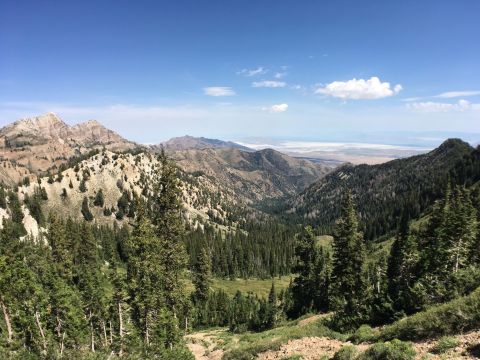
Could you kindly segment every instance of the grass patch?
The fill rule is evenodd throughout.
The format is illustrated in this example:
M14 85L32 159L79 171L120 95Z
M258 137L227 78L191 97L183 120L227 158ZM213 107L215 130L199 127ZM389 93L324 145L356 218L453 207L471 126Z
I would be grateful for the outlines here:
M445 336L441 338L438 341L431 350L432 353L437 354L443 354L449 350L452 349L456 348L459 344L458 340L453 337L449 336Z
M213 279L212 288L216 290L223 289L228 295L233 296L239 290L243 293L252 292L257 295L261 297L267 297L269 293L271 287L272 281L274 281L277 292L287 288L290 282L291 276L284 276L280 278L268 279L264 280L260 279L238 279L234 280L218 279Z
M303 356L300 354L296 354L286 357L282 358L281 360L299 360L303 359Z

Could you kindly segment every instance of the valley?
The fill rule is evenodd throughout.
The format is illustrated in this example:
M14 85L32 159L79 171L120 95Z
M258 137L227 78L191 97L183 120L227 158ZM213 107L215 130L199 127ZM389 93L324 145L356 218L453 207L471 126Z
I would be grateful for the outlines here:
M84 356L94 352L102 358L126 354L138 359L151 331L147 321L156 321L177 337L176 345L159 352L164 359L337 359L416 358L474 358L478 352L478 299L479 275L478 240L480 236L480 150L459 139L449 139L430 152L374 165L340 164L292 157L272 149L254 150L234 143L204 138L182 137L157 145L141 145L125 139L94 120L71 126L52 113L21 120L1 129L2 185L0 189L0 284L4 314L0 334L7 335L0 350L22 359L26 351L46 358L49 350L60 356ZM24 351L17 347L25 340L19 329L33 319L31 335L37 342ZM176 329L157 314L158 307L175 316ZM167 287L157 291L150 286L151 275L171 281L157 283ZM37 304L56 303L60 312L53 314L46 307L28 302L31 296ZM12 290L7 284L24 280L26 273L30 281ZM151 309L146 319L135 314L142 309ZM62 340L71 338L86 345L79 347ZM182 310L168 308L169 300ZM137 344L127 347L127 339ZM151 295L158 305L148 302ZM52 319L62 324L51 325Z

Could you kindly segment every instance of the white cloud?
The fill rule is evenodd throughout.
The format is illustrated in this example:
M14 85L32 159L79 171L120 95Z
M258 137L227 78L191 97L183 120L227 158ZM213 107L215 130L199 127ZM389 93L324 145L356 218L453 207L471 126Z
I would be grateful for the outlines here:
M480 110L480 104L473 104L466 100L462 99L455 103L446 103L427 101L429 102L416 102L407 104L407 108L417 111L424 112L442 112L459 111L463 111Z
M320 87L315 90L315 94L322 94L347 100L348 99L378 99L395 95L402 90L402 86L398 84L391 88L390 83L386 82L381 82L378 77L372 77L368 80L360 79L352 79L345 82L343 81L335 81L324 86Z
M276 104L266 108L262 108L262 110L268 111L272 113L278 113L285 112L288 108L288 104L284 103L280 104Z
M243 69L237 72L238 75L241 75L249 77L260 75L264 74L268 72L268 69L266 69L263 67L258 67L254 69Z
M252 87L258 88L262 87L271 88L282 88L286 86L286 83L282 81L270 80L263 80L265 81L254 82L252 83Z
M287 73L285 72L277 72L274 76L276 79L280 79L286 76Z
M449 98L464 97L480 95L480 91L453 91L449 92L445 92L440 94L434 97L441 98Z
M234 90L230 87L204 87L203 90L205 95L217 97L224 96L231 96L236 94Z

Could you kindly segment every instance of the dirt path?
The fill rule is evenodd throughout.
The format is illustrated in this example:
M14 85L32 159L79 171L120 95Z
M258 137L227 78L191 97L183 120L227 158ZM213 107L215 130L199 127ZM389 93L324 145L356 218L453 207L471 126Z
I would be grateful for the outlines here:
M220 349L214 350L217 344L215 337L215 333L219 331L211 331L209 332L200 332L188 335L185 338L187 342L187 346L194 356L196 360L221 360L224 351Z

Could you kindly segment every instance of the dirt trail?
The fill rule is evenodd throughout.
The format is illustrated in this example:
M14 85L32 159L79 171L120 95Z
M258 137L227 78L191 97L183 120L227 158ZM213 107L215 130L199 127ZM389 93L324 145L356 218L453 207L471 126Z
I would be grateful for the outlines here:
M200 332L185 336L187 342L187 346L194 356L196 360L221 360L223 354L223 350L219 349L215 350L214 349L217 344L216 340L214 336L217 331L212 331L208 332Z

